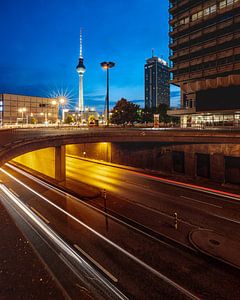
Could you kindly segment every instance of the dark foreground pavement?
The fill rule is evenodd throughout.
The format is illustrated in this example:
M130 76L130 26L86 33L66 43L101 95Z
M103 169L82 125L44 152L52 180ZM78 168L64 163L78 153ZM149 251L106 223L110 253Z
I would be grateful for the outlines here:
M60 288L40 259L35 252L30 244L22 234L17 227L2 204L0 202L0 230L1 234L0 253L0 300L35 299L65 299Z

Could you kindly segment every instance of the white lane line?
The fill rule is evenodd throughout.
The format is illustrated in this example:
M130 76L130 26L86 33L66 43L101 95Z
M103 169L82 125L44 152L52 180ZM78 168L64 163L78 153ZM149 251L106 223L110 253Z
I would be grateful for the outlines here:
M165 282L171 286L172 286L180 292L186 296L191 299L198 299L200 300L200 298L171 279L149 265L129 252L120 246L113 242L103 235L95 230L66 211L52 202L47 198L42 195L15 177L11 174L4 170L5 169L0 168L0 171L4 173L15 181L17 182L36 195L55 208L63 213L73 220L78 223L92 233L123 254L124 254L135 262L140 265L151 273L158 277Z
M180 196L180 197L185 199L188 200L201 203L201 204L205 204L206 205L215 207L220 208L224 208L221 206L209 203L203 201L197 200L196 199L184 196Z
M211 214L214 216L224 220L229 221L233 223L240 224L240 221L238 220L232 219L225 217L214 214Z
M79 251L88 259L102 271L114 282L117 283L118 281L118 279L114 276L107 270L94 259L78 246L79 245L74 244L74 247Z
M20 197L13 189L9 188L8 188L15 196L19 198Z
M36 214L48 224L50 224L50 221L46 218L39 212L34 208L32 207L30 207L32 211L36 213Z

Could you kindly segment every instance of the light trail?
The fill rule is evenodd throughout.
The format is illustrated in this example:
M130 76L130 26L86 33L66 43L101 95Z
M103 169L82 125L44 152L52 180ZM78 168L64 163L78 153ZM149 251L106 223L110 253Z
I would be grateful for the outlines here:
M194 294L184 288L177 283L166 276L147 264L140 259L135 256L124 249L120 246L110 240L95 230L72 215L68 212L64 210L36 191L12 175L8 172L1 168L0 171L4 173L15 181L17 182L49 204L76 222L95 235L111 246L116 249L121 253L125 255L136 263L138 264L162 280L166 283L178 290L181 293L187 297L191 299L198 300L200 300L200 298ZM6 188L2 186L4 185L0 185L0 188L6 192ZM8 193L12 196L13 200L16 196L11 195L9 190ZM16 198L14 201L16 202Z
M66 253L76 261L82 265L84 264L86 269L96 278L101 282L103 282L106 287L112 292L113 292L116 297L121 300L127 300L129 299L114 286L105 279L102 278L99 273L95 270L81 257L60 237L40 219L35 215L33 213L24 203L8 190L8 189L4 184L0 183L0 188L3 192L10 199L42 230L64 253ZM60 252L59 257L62 257L72 271L79 277L72 265L68 261L64 255Z
M102 215L104 215L110 219L114 220L118 223L123 225L150 238L159 242L164 245L169 247L174 248L171 244L165 242L147 233L142 230L131 225L108 213L103 211L95 206L92 205L87 203L79 198L76 197L70 194L69 193L49 184L26 172L10 164L6 163L7 166L12 169L26 177L36 182L42 186L51 190L52 190L60 195L65 195L70 198L80 203L84 206L88 207L88 208L96 211ZM134 205L135 204L139 206L164 216L172 220L174 218L173 216L163 212L148 207L138 202L133 201ZM161 233L161 236L163 236L169 240L179 244L180 245L192 251L196 251L196 250L182 243L181 242ZM179 220L179 221L188 225L192 226L192 224L188 222L183 220ZM140 225L148 230L151 229L135 221L136 224ZM127 200L125 199L126 202L132 203L132 201Z
M134 174L142 177L146 177L160 182L175 186L187 188L189 189L207 193L213 195L220 197L226 198L240 202L240 194L236 194L218 190L201 186L196 185L177 181L160 177L140 172L141 171L136 171L128 169L129 167L122 166L109 163L105 163L94 160L88 159L84 159L80 157L76 158L78 157L72 156L75 158L79 160L88 161L92 163L94 163L104 165L110 167L122 169Z

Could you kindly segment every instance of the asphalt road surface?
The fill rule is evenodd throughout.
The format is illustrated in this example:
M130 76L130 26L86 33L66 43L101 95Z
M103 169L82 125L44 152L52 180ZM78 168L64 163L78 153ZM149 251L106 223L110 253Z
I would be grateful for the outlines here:
M161 219L163 219L172 224L173 213L177 212L180 224L195 228L201 228L210 229L223 234L235 240L240 241L240 196L238 201L231 200L226 194L226 197L192 190L184 187L165 184L158 179L158 177L123 169L79 159L67 156L67 177L76 181L82 182L96 187L100 189L105 189L108 193L119 196L126 206L132 202L136 208L139 207L143 210L154 213Z
M0 172L1 179L8 188L74 249L83 256L100 272L130 299L188 299L236 299L240 297L239 284L240 286L239 271L220 263L205 258L192 251L166 243L144 232L91 207L86 203L55 189L28 176L23 175L8 167L4 167L4 171ZM177 210L180 220L181 230L176 232L172 227L168 227L172 237L185 243L185 231L198 227L224 231L226 235L232 236L234 229L238 239L238 214L239 204L235 201L228 200L177 187L166 185L151 177L133 172L71 158L67 158L67 176L73 180L83 182L104 189L113 196L117 196L127 209L127 203L135 206L142 211L142 216L162 220L167 223L172 222L172 213Z

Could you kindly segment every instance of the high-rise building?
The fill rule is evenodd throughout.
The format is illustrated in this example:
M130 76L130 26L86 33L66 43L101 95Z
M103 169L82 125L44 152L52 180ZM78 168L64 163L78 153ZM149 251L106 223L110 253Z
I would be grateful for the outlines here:
M181 110L169 111L169 115L180 116L182 125L184 127L215 126L236 125L240 124L240 0L170 0L170 23L171 27L170 36L170 47L171 51L170 58L172 62L171 69L173 77L171 82L181 88Z
M83 112L84 110L84 106L83 89L83 76L86 70L86 69L83 62L84 61L83 58L82 41L82 29L80 32L80 51L79 62L76 68L77 71L79 75L79 99L78 108L79 112Z
M170 88L169 79L170 81L169 72L169 68L167 62L153 55L152 58L148 59L145 65L145 108L155 108L159 106L159 104L163 103L169 106L170 102Z

